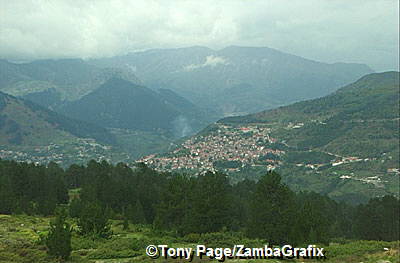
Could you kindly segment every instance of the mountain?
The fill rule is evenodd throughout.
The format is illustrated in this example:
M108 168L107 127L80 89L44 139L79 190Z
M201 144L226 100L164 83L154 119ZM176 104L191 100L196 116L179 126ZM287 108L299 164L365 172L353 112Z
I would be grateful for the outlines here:
M63 100L75 100L92 91L112 77L119 76L136 83L141 83L130 70L107 68L100 68L90 64L81 59L59 59L57 60L39 60L27 63L12 63L5 60L0 60L0 91L16 96L22 96L34 93L36 98L40 97L39 102L44 100L43 98L46 94L41 93L50 90Z
M166 131L179 137L187 135L194 130L204 127L202 121L202 112L194 105L171 91L163 89L158 92L135 84L120 78L112 78L95 90L76 101L70 102L63 106L60 112L72 118L90 122L102 127L149 131Z
M320 97L328 94L340 87L351 82L372 71L368 66L359 64L343 63L327 64L284 53L271 48L261 47L240 47L232 46L218 51L203 47L196 47L172 49L159 49L133 53L123 56L90 60L88 62L100 67L116 67L131 70L149 87L154 89L161 88L171 89L200 106L216 110L221 115L234 115L255 112L302 100Z
M200 109L186 99L171 90L163 88L152 90L140 85L141 81L136 77L132 69L126 68L99 67L80 59L59 59L57 60L39 60L26 63L14 63L4 60L0 60L0 90L6 93L41 106L52 111L58 112L60 116L68 116L73 119L86 121L84 127L88 127L88 123L93 123L95 128L83 137L95 138L97 142L102 142L122 148L135 158L151 153L165 151L170 145L174 138L190 135L217 119L213 111ZM78 138L83 134L77 134ZM93 131L98 131L99 135Z
M111 160L112 154L115 160L126 160L128 156L113 149L108 145L117 143L115 137L105 129L88 123L71 119L66 117L28 101L17 98L0 92L0 158L10 159L25 161L43 162L56 161L66 165L76 162L83 163L91 159L106 159Z
M92 138L104 143L114 143L113 136L103 128L87 123L80 121L71 119L50 110L44 108L29 101L19 99L1 92L0 93L0 106L2 138L0 143L5 144L9 143L14 144L24 144L28 143L33 145L43 143L50 143L55 139L64 135L86 138Z
M54 88L50 88L45 90L29 93L19 97L21 98L35 103L49 109L56 109L61 106L64 102L62 98L60 93Z
M172 151L162 155L145 157L140 160L160 170L181 170L188 171L223 170L231 175L232 180L240 180L246 178L256 178L270 169L274 169L281 173L285 182L293 189L299 191L310 190L325 194L337 200L344 200L355 203L364 202L370 198L387 194L399 195L399 92L399 72L386 72L367 75L327 96L244 116L224 118L196 135L188 139Z
M385 152L391 152L399 149L395 143L398 134L399 108L399 72L386 72L371 74L363 77L354 83L342 88L328 96L313 100L296 103L292 105L241 117L222 118L221 123L279 123L283 125L302 123L300 128L290 130L281 134L289 144L299 149L306 150L317 148L342 154L356 154L363 157L374 155L375 157Z

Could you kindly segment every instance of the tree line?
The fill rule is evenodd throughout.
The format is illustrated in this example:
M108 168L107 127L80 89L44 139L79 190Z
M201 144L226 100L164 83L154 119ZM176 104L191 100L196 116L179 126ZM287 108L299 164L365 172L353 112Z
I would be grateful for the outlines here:
M122 163L114 165L104 162L90 161L86 166L72 165L64 170L53 162L46 166L0 160L0 213L7 214L55 215L57 206L62 205L67 208L67 216L76 220L80 234L106 238L111 234L109 219L118 219L136 224L151 224L156 230L173 232L180 236L196 233L205 233L225 231L241 232L249 237L262 239L273 245L286 244L327 243L336 238L398 241L399 233L399 200L392 196L371 199L368 203L354 206L344 203L339 203L326 196L311 192L293 192L289 187L282 183L280 175L274 172L269 172L257 181L245 180L232 185L227 175L217 172L194 176L158 172L140 163L133 169Z

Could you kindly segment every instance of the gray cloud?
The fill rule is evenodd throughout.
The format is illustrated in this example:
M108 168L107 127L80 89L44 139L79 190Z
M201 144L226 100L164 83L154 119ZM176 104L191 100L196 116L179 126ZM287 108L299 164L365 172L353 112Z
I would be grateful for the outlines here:
M181 47L196 45L202 45L217 49L228 45L267 46L308 58L328 62L351 62L366 63L378 71L398 69L398 52L399 42L398 27L399 9L397 0L354 0L350 1L332 0L274 0L268 1L240 0L186 0L169 1L165 0L137 0L133 1L111 0L39 1L0 0L0 57L12 60L26 60L44 58L83 57L100 57L117 55L143 49Z

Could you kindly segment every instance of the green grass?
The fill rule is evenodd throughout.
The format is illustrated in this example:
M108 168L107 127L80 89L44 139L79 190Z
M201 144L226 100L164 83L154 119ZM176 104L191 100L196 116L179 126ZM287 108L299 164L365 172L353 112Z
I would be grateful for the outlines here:
M234 244L244 244L249 247L263 247L263 241L245 238L240 233L224 232L205 234L190 234L184 237L177 237L172 233L155 231L149 226L134 225L130 224L128 230L123 230L121 220L112 220L113 237L106 239L92 239L88 237L83 237L74 232L72 239L72 245L73 251L69 262L96 262L100 263L123 262L154 262L145 255L145 247L150 244L167 244L171 247L193 247L197 244L204 244L210 247L230 247ZM46 248L41 241L41 236L46 235L50 218L21 215L0 215L0 262L36 262L59 262L47 256ZM325 247L327 258L324 262L332 263L347 262L362 262L366 263L387 262L399 262L399 242L365 241L354 241L342 240ZM227 260L227 262L265 262L265 260L236 260ZM167 260L159 259L156 262L180 262L172 259ZM209 262L204 260L195 259L194 262ZM306 262L316 262L318 261L307 259ZM268 262L282 262L275 260L268 260ZM303 262L306 260L295 260L294 262Z

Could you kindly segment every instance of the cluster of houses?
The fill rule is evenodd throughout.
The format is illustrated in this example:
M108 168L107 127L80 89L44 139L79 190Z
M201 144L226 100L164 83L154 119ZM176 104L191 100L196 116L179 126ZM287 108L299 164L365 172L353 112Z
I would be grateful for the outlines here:
M167 155L163 156L150 155L140 159L138 162L143 162L152 167L158 170L194 169L200 171L214 171L215 167L214 163L217 161L235 161L241 163L242 166L249 165L260 165L263 161L266 167L273 169L281 163L274 158L270 159L265 156L281 156L285 151L275 149L270 145L277 141L270 136L270 128L259 126L235 127L219 124L217 128L208 135L201 135L193 137L184 142L180 147ZM228 168L234 170L239 168Z
M93 139L82 139L80 138L76 141L62 145L58 144L52 144L41 146L18 148L0 149L0 159L4 159L28 162L38 164L45 164L51 162L53 162L61 164L67 161L78 163L84 163L92 159L99 161L104 160L110 162L112 161L109 155L111 148L110 146L106 146L98 143ZM129 156L127 156L128 161Z

